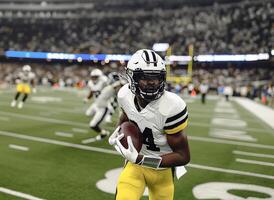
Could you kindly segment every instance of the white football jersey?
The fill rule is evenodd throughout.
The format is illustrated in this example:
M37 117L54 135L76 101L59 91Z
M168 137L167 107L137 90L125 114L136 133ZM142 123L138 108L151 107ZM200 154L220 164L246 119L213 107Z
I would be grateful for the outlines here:
M109 85L105 87L104 87L101 93L97 98L95 101L96 105L99 107L108 107L108 105L110 101L116 94L114 87L114 85Z
M130 91L128 83L119 90L118 95L118 102L120 106L130 120L135 122L139 127L142 133L143 141L143 145L141 150L141 154L146 155L153 155L157 156L172 152L172 150L167 142L166 134L173 134L178 132L184 129L187 125L188 114L186 105L182 98L175 94L167 91L157 100L151 102L144 108L140 111L138 111L135 105L135 95Z
M31 80L33 80L35 78L35 74L32 72L26 72L28 73L23 72L19 72L18 76L20 80L20 83L25 83L30 84Z
M104 87L107 85L108 79L106 76L101 76L101 78L100 76L96 82L94 82L91 80L88 81L88 86L90 90L94 93L95 98L97 98Z

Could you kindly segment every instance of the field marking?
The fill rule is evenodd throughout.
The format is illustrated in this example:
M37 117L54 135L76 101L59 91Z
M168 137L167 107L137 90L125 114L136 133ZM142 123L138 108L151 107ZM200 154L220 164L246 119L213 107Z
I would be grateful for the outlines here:
M60 132L57 131L56 133L55 131L55 135L58 136L64 137L71 138L74 136L72 133Z
M78 114L82 114L80 113L84 114L85 110L86 109L80 109L63 108L58 107L54 108L51 106L46 105L42 106L39 106L42 104L34 105L33 104L38 104L34 102L32 102L32 104L27 104L27 107L34 109L37 109L49 111L49 108L54 109L54 111L58 111L58 113L62 112L69 113ZM0 102L0 105L6 105L8 104L4 103Z
M251 164L259 165L268 166L274 167L274 163L268 162L258 161L254 160L242 159L236 158L236 162L246 163Z
M80 142L83 144L87 144L92 143L99 140L96 139L96 137L92 137L92 138L85 139Z
M249 132L249 131L253 132L264 133L271 133L274 131L269 130L254 128L240 128L228 127L232 130L244 130ZM190 120L189 125L192 126L206 127L209 128L213 127L216 128L214 127L221 128L226 128L220 125L212 125L208 123L203 123L191 122Z
M15 117L26 119L29 119L39 121L52 123L59 124L74 126L87 127L88 127L88 123L84 123L76 122L65 120L56 119L41 117L29 115L23 114L12 113L1 111L0 110L0 114L2 114Z
M257 139L245 133L247 132L243 130L232 130L216 128L211 128L209 131L209 135L212 137L222 139L226 139L242 141L249 142L257 142Z
M75 148L78 149L92 151L110 154L116 155L120 155L119 153L113 150L108 150L104 148L100 148L87 146L78 144L76 144L49 139L31 136L24 135L5 131L0 131L0 135L28 140L57 145ZM214 167L201 165L195 164L188 164L187 167L195 168L213 171L222 172L226 173L242 175L256 177L274 180L274 176L261 174L236 170L232 170L228 169Z
M215 171L220 172L240 175L249 176L261 178L269 179L274 180L274 176L261 174L249 172L236 170L227 169L214 167L201 165L195 164L188 164L187 167L191 167L194 168L207 170L217 172Z
M9 144L9 148L23 151L29 151L29 148L24 146L15 145L13 144Z
M37 121L47 122L51 123L67 125L72 126L77 126L81 127L88 128L88 123L84 123L71 121L67 120L56 119L41 117L30 115L23 114L13 113L8 112L0 111L0 115L1 114L9 116L21 118L25 119L29 119ZM209 124L203 123L190 122L189 124L192 126L209 127L220 127L218 126L213 126ZM265 132L269 132L273 133L269 130L265 130L252 128L246 128L240 130L253 131L265 133Z
M274 122L273 124L274 118L274 113L273 109L270 108L266 106L260 104L256 102L246 98L234 98L235 101L244 108L257 117L263 121L267 124L273 129L274 129ZM273 135L273 132L272 133Z
M98 152L112 154L118 155L119 153L113 150L111 150L100 148L87 146L79 144L75 144L67 142L59 141L57 140L44 138L31 136L20 134L19 134L12 132L4 131L0 131L0 135L6 136L13 137L21 139L29 140L34 141L45 143L52 144L69 147L85 150L93 151Z
M10 118L6 117L0 116L0 121L10 121Z
M249 152L239 151L235 150L234 149L233 154L241 155L252 156L256 157L269 158L274 158L274 155L268 154L261 154Z
M0 188L0 192L8 194L14 196L29 200L46 200L44 199L40 199L42 198L35 197L31 195L20 192L5 188L1 187Z
M79 128L72 128L73 133L74 132L81 133L88 133L88 130Z
M259 144L243 142L234 141L218 139L204 137L194 136L189 136L187 137L191 140L198 141L209 142L223 144L228 144L240 146L254 147L258 148L269 149L274 149L274 146L268 145Z
M67 125L72 126L78 126L87 128L88 127L88 123L75 122L73 121L57 119L48 118L36 116L23 114L13 113L8 112L0 111L0 114L6 115L14 117L17 117L25 119L29 119L37 121L47 122L51 123ZM192 122L188 123L192 126L209 127L220 127L218 126L213 126L205 123L201 123ZM262 132L271 132L271 131L259 129L251 128L246 128L241 130L251 131Z

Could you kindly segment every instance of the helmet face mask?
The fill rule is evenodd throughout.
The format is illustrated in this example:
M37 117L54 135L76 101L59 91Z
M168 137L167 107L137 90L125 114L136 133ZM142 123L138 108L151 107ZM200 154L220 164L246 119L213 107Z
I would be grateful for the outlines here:
M166 71L164 62L160 56L153 51L144 49L145 50L140 50L135 53L130 60L127 65L126 72L131 91L136 95L149 102L160 98L164 92L166 80Z

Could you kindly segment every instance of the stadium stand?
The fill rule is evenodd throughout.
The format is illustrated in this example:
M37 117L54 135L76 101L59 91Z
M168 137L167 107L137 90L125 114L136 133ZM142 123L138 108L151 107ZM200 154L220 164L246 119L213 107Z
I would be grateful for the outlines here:
M222 4L215 3L213 6L200 6L180 4L176 6L165 8L157 3L153 9L150 4L144 4L142 8L117 6L110 6L108 12L104 12L100 7L80 9L70 10L45 10L19 11L14 10L10 11L0 10L0 35L1 39L0 44L1 50L15 50L38 51L60 52L75 53L79 52L86 53L131 53L138 49L152 46L154 42L168 42L174 49L174 54L186 54L188 44L194 44L195 54L222 53L265 53L270 52L273 32L273 2L267 0L263 1L242 1L238 3Z

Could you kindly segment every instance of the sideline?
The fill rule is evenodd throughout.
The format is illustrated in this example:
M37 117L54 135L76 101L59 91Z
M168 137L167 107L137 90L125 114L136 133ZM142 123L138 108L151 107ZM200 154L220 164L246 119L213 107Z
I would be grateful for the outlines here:
M264 105L262 105L254 101L247 98L245 98L235 97L234 100L236 102L244 108L253 114L268 125L273 129L274 129L274 110ZM274 135L274 131L273 130L272 135Z

